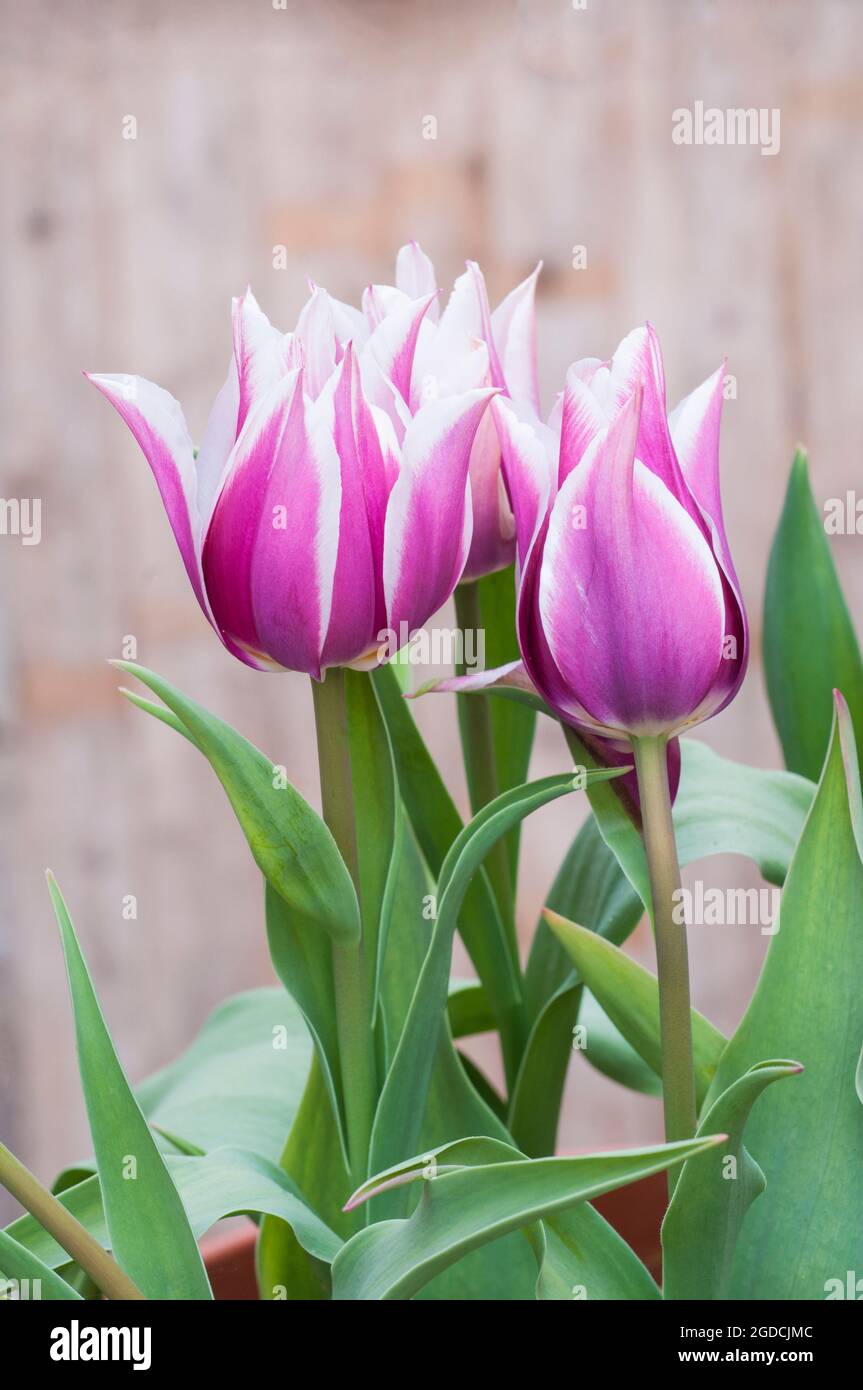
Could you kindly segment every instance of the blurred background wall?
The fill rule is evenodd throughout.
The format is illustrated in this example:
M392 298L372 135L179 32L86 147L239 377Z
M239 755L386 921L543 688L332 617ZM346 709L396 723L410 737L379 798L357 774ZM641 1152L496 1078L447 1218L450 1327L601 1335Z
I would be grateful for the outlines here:
M54 868L74 914L120 1054L134 1079L167 1061L227 993L272 979L262 930L259 879L229 808L203 760L180 739L124 704L106 660L133 634L140 659L241 729L317 801L309 690L301 676L258 676L231 659L214 638L192 597L147 466L119 419L82 379L80 370L131 371L155 379L181 399L196 435L229 359L229 299L249 282L272 319L290 328L312 279L353 300L369 280L389 280L396 247L415 236L430 253L447 290L468 256L481 260L495 301L543 258L538 304L543 397L549 406L570 360L609 354L627 329L649 317L661 333L672 401L700 382L726 354L739 391L725 409L723 471L728 525L754 629L755 659L736 705L698 734L727 756L778 766L760 666L760 610L768 549L796 440L808 443L818 503L859 484L863 415L860 375L863 5L855 0L586 0L438 0L434 4L395 0L212 0L4 4L3 108L2 497L42 499L41 544L0 536L0 1078L0 1135L45 1177L88 1147L60 952L41 872ZM569 1075L563 1146L647 1141L661 1134L657 1103L630 1097L577 1059ZM755 927L692 930L695 1003L722 1027L734 1027L749 993L766 943ZM707 106L780 108L781 150L674 145L671 112L700 100ZM520 921L525 942L581 812L567 802L545 809L526 827ZM449 698L423 702L417 714L463 808L466 804ZM831 541L852 607L863 597L859 538ZM708 885L757 883L748 864L712 860L695 871ZM564 766L557 729L541 724L534 761L537 772ZM137 896L138 920L123 919L123 898ZM287 247L287 269L274 269L273 247ZM632 949L651 960L644 929Z

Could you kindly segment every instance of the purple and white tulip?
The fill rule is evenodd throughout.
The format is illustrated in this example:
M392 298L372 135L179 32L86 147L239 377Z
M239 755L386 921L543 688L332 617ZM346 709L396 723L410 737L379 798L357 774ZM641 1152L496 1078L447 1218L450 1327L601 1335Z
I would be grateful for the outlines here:
M608 363L590 358L572 365L549 428L501 397L492 405L503 454L503 470L517 525L518 641L530 680L556 714L600 746L607 760L622 762L633 738L659 735L670 738L719 712L736 695L746 668L748 642L746 616L723 525L719 485L719 433L725 373L724 364L668 417L661 355L655 332L650 326L631 332ZM676 782L678 759L674 743L668 751L673 786Z
M536 356L535 291L540 265L491 312L484 278L477 263L468 261L466 271L456 281L446 306L439 312L433 264L415 241L401 248L396 261L396 286L372 285L365 293L363 304L370 327L385 327L391 318L410 312L408 306L430 295L435 297L419 324L409 378L391 371L386 374L402 387L392 407L396 429L429 400L463 393L484 385L497 387L525 410L539 416ZM502 482L500 445L490 412L479 425L469 461L474 532L462 579L472 580L510 565L515 554L515 523L507 494ZM375 397L386 408L386 392Z
M471 487L467 473L475 439L494 389L481 373L463 389L408 407L420 326L436 301L432 290L403 294L381 321L370 326L363 314L315 287L293 333L283 334L271 325L249 291L233 304L233 356L226 380L196 452L180 406L165 390L139 377L95 374L88 377L122 414L151 466L194 592L203 611L229 651L252 668L301 670L318 679L330 665L374 666L386 631L415 631L447 600L462 575L472 537Z

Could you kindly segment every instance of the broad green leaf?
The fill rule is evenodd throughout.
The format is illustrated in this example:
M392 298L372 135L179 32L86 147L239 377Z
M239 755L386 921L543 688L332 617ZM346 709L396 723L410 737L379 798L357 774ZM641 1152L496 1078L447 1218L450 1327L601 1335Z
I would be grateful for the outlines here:
M335 941L347 943L359 940L361 927L357 897L350 875L327 826L284 776L282 771L232 728L196 704L157 675L131 662L114 662L115 666L134 676L162 699L212 766L226 792L261 871L306 931L327 933Z
M719 1136L645 1149L572 1158L521 1159L446 1170L446 1153L441 1156L443 1171L435 1172L437 1155L425 1155L413 1180L425 1182L422 1199L410 1218L366 1226L343 1247L333 1264L333 1298L339 1300L411 1299L433 1276L485 1242L522 1228L644 1176L671 1167L704 1151L723 1137Z
M433 922L429 920L425 908L435 890L410 828L405 838L396 900L382 986L382 1015L387 1039L386 1056L390 1061L400 1038L428 948ZM508 1137L504 1127L481 1084L454 1049L448 1026L441 1026L418 1143L430 1149L469 1133ZM431 1282L419 1296L424 1300L462 1301L469 1300L497 1301L511 1296L530 1297L533 1275L531 1253L517 1234L475 1252ZM371 1203L372 1220L380 1216L405 1213L404 1203L383 1198Z
M854 1085L863 1036L863 814L856 749L850 717L840 697L824 769L783 889L779 931L771 938L761 976L745 1016L722 1057L710 1096L718 1096L765 1056L797 1057L806 1070L794 1085L771 1088L750 1115L745 1144L768 1178L768 1190L750 1211L738 1242L730 1296L738 1299L823 1300L830 1281L860 1267L863 1250L863 1185L859 1177L863 1148L863 1110Z
M470 882L492 845L516 823L534 810L573 790L572 773L542 779L503 794L482 810L456 838L444 862L438 881L437 914L429 946L391 1066L384 1084L373 1128L370 1164L374 1168L386 1167L417 1146L435 1054L445 1016L453 937L458 916ZM606 770L593 776L606 778L614 774Z
M564 1085L572 1051L572 1029L578 1013L581 988L570 958L541 915L534 935L525 975L526 1007L532 1026L513 1093L509 1125L519 1147L532 1157L553 1153ZM577 917L585 926L620 944L631 933L643 914L643 905L601 835L593 814L580 829L558 873L547 900L549 907L567 917ZM543 1077L543 1085L536 1085L537 1074Z
M616 1027L588 989L582 989L580 1007L578 1013L578 1025L584 1027L589 1046L580 1054L596 1069L619 1084L643 1094L659 1097L662 1091L661 1080L654 1070L644 1061Z
M384 1030L388 1057L398 1040L428 945L431 924L423 915L423 903L433 886L408 828L401 851L390 939L382 977L380 1022ZM326 1091L316 1066L313 1072L282 1163L324 1219L343 1237L351 1235L361 1223L359 1212L344 1214L341 1209L349 1194L347 1172L343 1164ZM503 1130L467 1080L445 1028L438 1043L420 1141L432 1147L462 1134L490 1129L503 1135ZM506 1237L502 1245L478 1251L426 1287L423 1298L463 1299L474 1297L493 1299L505 1296L505 1287L517 1287L528 1297L531 1283L530 1256L516 1237ZM287 1288L289 1298L321 1298L329 1296L328 1274L306 1255L286 1226L277 1220L264 1218L257 1257L262 1291L277 1285Z
M328 1088L323 1076L319 1059L315 1054L299 1110L280 1160L280 1167L321 1217L343 1240L360 1228L359 1214L345 1214L342 1209L348 1194L348 1174ZM286 1297L290 1301L310 1301L330 1298L329 1269L306 1249L288 1222L273 1213L262 1220L257 1250L258 1280L262 1298Z
M472 981L451 979L447 1004L449 1022L454 1039L493 1031L495 1026L493 1014L489 1006L485 992L481 985Z
M79 1067L114 1258L147 1298L210 1299L212 1295L195 1237L188 1223L183 1204L119 1062L100 1009L67 909L55 881L49 876L49 887L61 935L73 1007Z
M570 1301L574 1299L613 1301L657 1301L661 1296L657 1285L641 1261L614 1229L589 1202L583 1202L544 1221L545 1245L535 1296L542 1301Z
M525 1048L510 1102L508 1128L520 1150L531 1157L554 1153L561 1099L571 1054L573 1029L579 1008L580 985L570 968L569 978L547 1001L534 1023Z
M661 1061L658 986L656 977L617 947L596 934L547 910L546 919L570 956L581 978L594 995L610 1019L639 1055L658 1075L661 1070ZM726 1040L714 1026L692 1009L692 1030L697 1102L702 1102L714 1077Z
M246 1213L271 1213L289 1221L310 1253L322 1261L330 1262L340 1247L340 1239L309 1206L293 1182L277 1166L253 1153L232 1149L220 1149L199 1157L168 1155L164 1161L182 1200L184 1215L196 1237L200 1237L221 1218ZM94 1176L64 1191L58 1199L104 1246L110 1245L98 1178ZM32 1217L24 1216L7 1227L7 1233L53 1269L68 1263L68 1255ZM165 1291L171 1284L170 1269L163 1270L161 1297L177 1297Z
M772 1082L802 1072L798 1062L773 1060L754 1065L714 1102L699 1125L698 1134L727 1131L726 1141L697 1164L684 1166L662 1225L663 1265L663 1294L666 1299L714 1300L727 1298L735 1246L749 1206L765 1190L765 1176L743 1146L744 1131L753 1105Z
M384 665L371 675L391 740L401 798L423 856L433 876L438 876L449 848L463 828L462 820L420 735L391 665ZM484 869L476 875L464 899L458 928L497 1019L508 1067L514 1068L521 1048L521 983L512 961L506 932Z
M0 1231L0 1300L8 1296L8 1285L12 1280L19 1286L25 1283L28 1287L27 1298L49 1301L81 1301L81 1296L63 1278L5 1231Z
M850 709L859 746L863 737L863 660L833 562L822 516L818 514L810 487L806 454L799 449L793 461L784 507L771 551L766 584L764 619L764 663L770 702L788 768L815 780L819 776L829 741L832 713L832 689L842 690Z
M321 1067L322 1076L338 1123L338 1135L343 1151L347 1155L346 1124L342 1096L342 1081L337 1026L331 938L325 932L316 932L292 913L282 897L267 883L265 887L265 911L268 945L274 970L299 1007L312 1038Z
M203 1153L220 1146L250 1149L273 1161L277 1161L299 1105L312 1054L307 1028L292 999L280 988L260 988L234 996L217 1007L189 1047L178 1058L135 1088L148 1122L195 1144Z

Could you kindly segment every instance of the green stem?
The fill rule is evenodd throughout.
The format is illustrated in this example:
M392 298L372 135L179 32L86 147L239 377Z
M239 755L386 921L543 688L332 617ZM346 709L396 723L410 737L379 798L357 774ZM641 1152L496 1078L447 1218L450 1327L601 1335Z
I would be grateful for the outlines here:
M502 791L498 779L490 701L488 696L477 693L458 696L459 723L472 810L474 815ZM506 930L514 965L519 970L519 956L515 922L515 907L510 859L507 837L502 837L487 856L486 867ZM467 630L479 631L483 627L478 582L465 582L457 586L454 597L458 625L463 634ZM464 674L464 667L460 665L456 673Z
M332 952L341 1076L352 1184L359 1186L368 1175L369 1145L377 1098L377 1086L374 1040L371 1019L371 992L363 941L356 946L333 945ZM344 670L331 667L322 682L312 681L323 814L360 896L360 877Z
M144 1295L97 1241L4 1145L0 1142L0 1183L39 1223L86 1273L110 1300L144 1300Z
M646 737L632 740L640 795L645 847L650 880L658 968L662 1075L666 1141L690 1139L697 1129L686 925L675 920L675 907L679 901L680 877L667 772L667 740L663 737Z

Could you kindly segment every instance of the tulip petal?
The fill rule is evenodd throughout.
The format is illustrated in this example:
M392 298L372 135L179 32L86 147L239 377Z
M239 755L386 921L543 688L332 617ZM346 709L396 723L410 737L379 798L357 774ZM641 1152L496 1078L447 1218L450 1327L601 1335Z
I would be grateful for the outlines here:
M704 533L708 534L702 515L686 483L672 443L668 419L664 371L660 347L656 333L650 323L627 334L616 351L611 363L608 384L607 412L611 420L640 386L644 392L637 453L639 458L658 477Z
M473 523L471 545L462 578L468 581L497 571L511 564L515 551L515 522L501 474L501 451L493 416L487 411L479 424L472 448L469 469Z
M436 295L430 294L415 300L406 301L382 319L369 338L364 351L374 362L384 377L394 385L407 406L411 404L414 357L421 323L435 301Z
M321 677L321 652L329 623L338 543L341 490L339 463L332 439L322 419L313 414L303 393L303 370L296 370L281 380L250 415L232 455L229 475L215 508L204 546L203 564L208 594L221 631L258 658L265 652L281 666Z
M719 439L726 367L724 363L699 387L681 401L669 417L670 434L687 484L708 526L715 555L726 582L726 637L734 639L723 661L721 675L711 694L712 713L718 712L733 698L744 677L748 658L748 625L741 592L725 530L721 499L719 469Z
M517 544L517 569L522 570L540 527L548 512L553 494L554 442L550 431L538 421L524 418L516 404L498 395L492 403L492 411L501 448L502 470L515 523Z
M232 357L227 378L216 399L202 438L196 462L197 482L197 503L203 535L206 529L226 474L229 458L237 437L240 390L236 359Z
M413 241L400 248L396 261L396 286L411 300L421 299L431 295L435 297L429 309L429 318L436 323L439 317L438 286L432 262L422 250L418 242Z
M115 407L131 431L149 464L155 479L190 581L203 611L209 616L199 558L200 521L197 500L197 479L193 447L181 406L167 391L143 378L120 374L88 374L87 378Z
M562 400L560 428L560 456L558 478L558 487L562 486L571 471L582 459L587 449L597 436L607 428L610 422L597 395L585 380L582 363L578 363L569 368Z
M404 440L401 470L390 496L385 525L383 572L389 629L400 633L403 622L409 635L419 627L447 601L461 575L469 548L472 524L468 472L471 449L480 420L494 391L488 388L426 403L409 424Z
M320 410L325 411L340 463L341 493L338 548L330 620L322 655L322 667L352 663L368 651L385 618L380 564L374 558L381 555L382 532L386 503L386 471L369 408L362 395L355 353L349 344L331 390L326 390L320 400ZM377 535L373 538L370 512L374 518Z
M606 731L638 735L673 732L686 724L710 690L720 665L725 612L721 577L710 547L696 524L654 473L635 458L641 402L640 389L623 407L605 435L597 440L560 490L551 513L539 584L539 614L552 656L571 693Z
M297 348L292 335L285 335L273 326L260 308L250 288L244 295L232 301L232 311L234 354L239 386L238 410L234 438L236 439L254 403L267 394L275 382L299 364L297 360Z
M508 294L491 315L491 329L507 391L511 397L529 402L538 414L540 405L537 370L535 301L536 284L542 265L541 261L530 276Z

